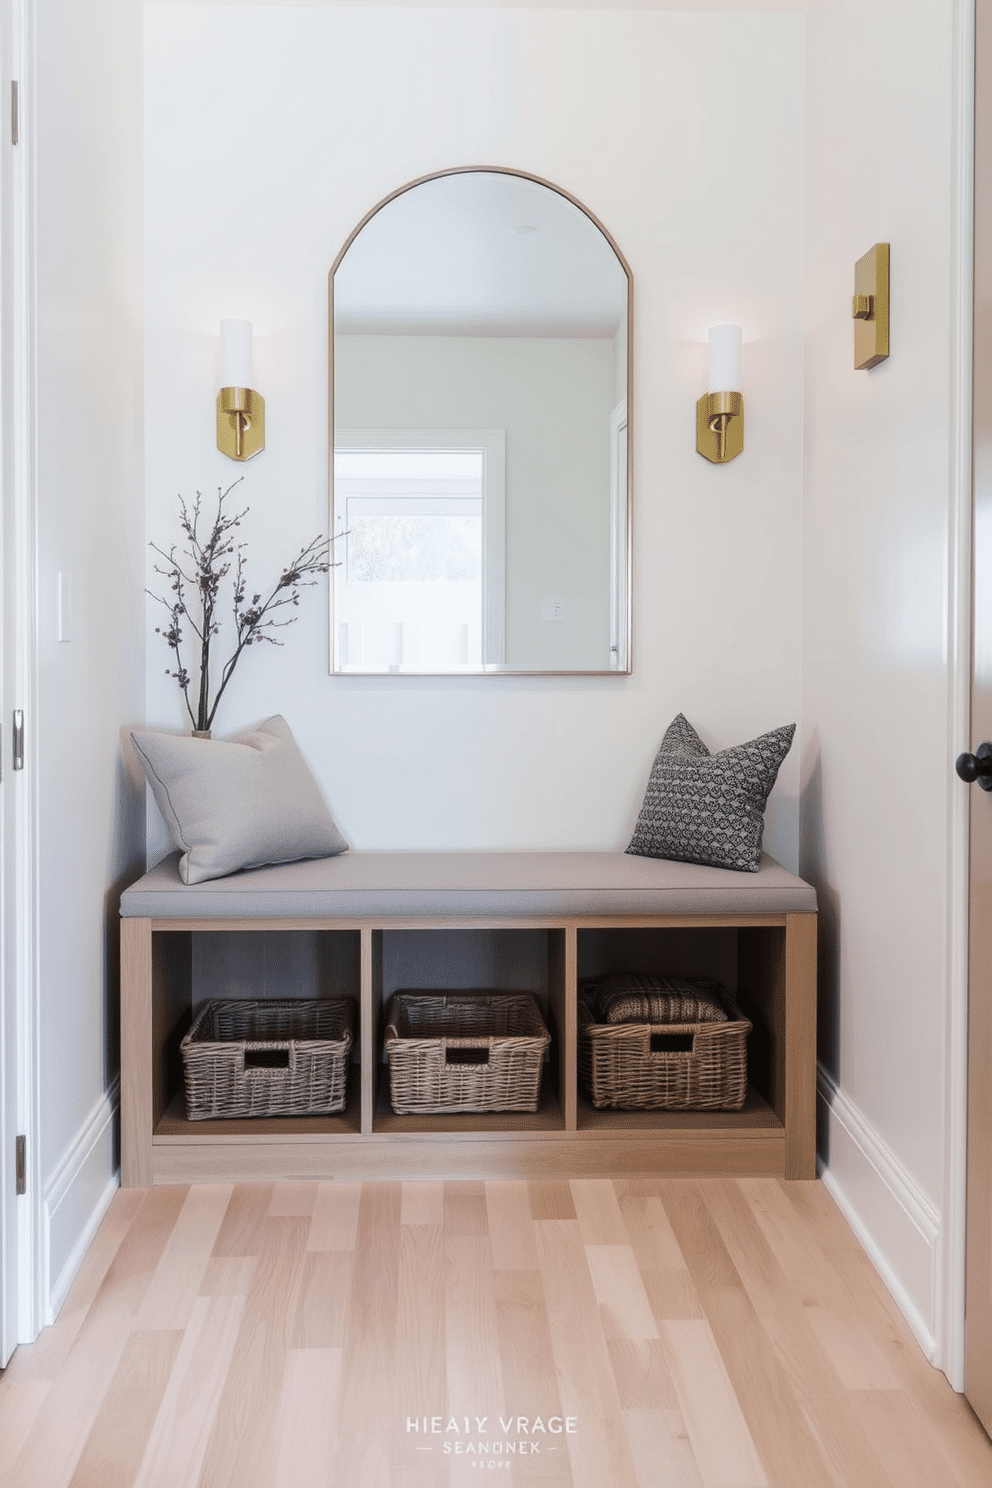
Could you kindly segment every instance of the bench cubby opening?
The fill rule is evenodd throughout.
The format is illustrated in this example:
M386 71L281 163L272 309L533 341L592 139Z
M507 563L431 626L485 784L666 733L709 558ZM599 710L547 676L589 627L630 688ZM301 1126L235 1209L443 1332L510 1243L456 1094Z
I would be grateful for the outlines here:
M784 967L785 925L740 926L734 925L663 927L631 924L621 927L578 928L578 980L622 971L718 981L753 1024L747 1040L748 1091L741 1111L626 1111L595 1107L579 1088L577 1100L577 1129L581 1131L677 1136L680 1131L745 1132L784 1136L786 1117L783 1086L774 1082L777 1031L784 1026L784 1012L776 1022L776 1009L785 1001L786 989L780 977Z
M509 1137L565 1129L561 1094L564 1084L564 930L544 927L463 926L386 929L373 932L373 1025L376 1030L377 1062L373 1130L386 1134L446 1132L501 1133ZM534 995L551 1040L542 1075L538 1112L473 1112L399 1115L392 1110L388 1067L382 1060L385 1030L385 1009L394 991L467 991L524 992Z
M356 930L207 930L199 928L157 929L151 938L153 1045L153 1140L174 1141L240 1137L246 1133L354 1135L360 1131L361 1039L360 992L360 933ZM345 1111L333 1115L189 1121L186 1115L181 1042L204 1003L216 998L246 1000L290 997L305 999L328 997L352 999L355 1009Z

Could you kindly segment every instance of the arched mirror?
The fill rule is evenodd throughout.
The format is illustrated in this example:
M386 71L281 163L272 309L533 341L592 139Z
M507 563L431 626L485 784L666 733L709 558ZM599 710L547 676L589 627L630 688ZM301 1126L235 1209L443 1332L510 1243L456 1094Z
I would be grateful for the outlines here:
M332 587L331 666L336 673L621 673L629 671L630 389L631 274L605 229L568 194L526 174L496 169L456 170L414 182L380 203L353 232L332 268L330 289L331 529L336 536Z

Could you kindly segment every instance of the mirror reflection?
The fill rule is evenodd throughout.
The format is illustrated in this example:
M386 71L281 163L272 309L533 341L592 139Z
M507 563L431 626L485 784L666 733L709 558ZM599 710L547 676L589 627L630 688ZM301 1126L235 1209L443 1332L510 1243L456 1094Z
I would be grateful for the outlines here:
M604 230L575 201L540 180L504 170L450 172L408 186L375 209L351 236L331 272L332 529L336 536L332 591L332 671L351 673L622 672L629 670L629 271Z

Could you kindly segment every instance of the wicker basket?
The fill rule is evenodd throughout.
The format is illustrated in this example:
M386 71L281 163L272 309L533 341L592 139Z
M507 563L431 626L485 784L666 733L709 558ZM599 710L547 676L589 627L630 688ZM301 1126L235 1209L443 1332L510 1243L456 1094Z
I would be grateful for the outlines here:
M190 1120L334 1113L343 1110L346 1097L346 1080L354 1016L352 999L321 999L215 1000L207 1003L180 1044L185 1068L187 1115Z
M387 1004L384 1050L389 1067L391 1104L396 1114L421 1113L439 1114L472 1111L534 1111L538 1109L542 1063L551 1040L533 995L482 991L469 993L396 992Z
M632 1110L741 1110L747 1091L746 1039L752 1025L725 993L719 995L728 1017L726 1022L664 1023L597 1023L587 1001L579 1000L579 1074L593 1107Z

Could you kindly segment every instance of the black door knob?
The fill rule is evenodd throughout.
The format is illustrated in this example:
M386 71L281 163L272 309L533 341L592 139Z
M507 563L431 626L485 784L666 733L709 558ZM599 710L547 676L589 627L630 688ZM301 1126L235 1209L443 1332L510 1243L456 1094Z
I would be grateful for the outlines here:
M992 742L985 741L981 744L974 754L963 753L956 758L955 769L960 778L969 784L976 781L983 790L992 792Z

